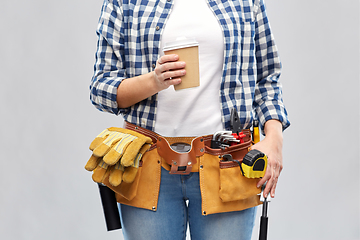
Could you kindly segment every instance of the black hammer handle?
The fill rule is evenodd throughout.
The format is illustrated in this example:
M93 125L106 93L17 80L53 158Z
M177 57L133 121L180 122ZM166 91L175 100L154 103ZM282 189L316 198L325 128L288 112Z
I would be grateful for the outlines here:
M121 226L120 217L117 205L116 197L114 192L106 186L101 184L98 184L100 193L103 210L107 228L107 231L118 230L116 229L121 229Z
M260 229L259 240L267 240L267 233L268 221L268 217L265 217L261 216L260 225Z
M262 215L260 221L260 227L259 240L267 240L268 222L267 212L268 208L268 202L266 198L265 199L263 203Z

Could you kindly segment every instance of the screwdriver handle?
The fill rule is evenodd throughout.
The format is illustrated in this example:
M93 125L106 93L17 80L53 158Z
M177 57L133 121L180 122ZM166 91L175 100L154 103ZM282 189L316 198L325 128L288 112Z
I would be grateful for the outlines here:
M260 140L259 124L260 123L256 120L254 120L253 123L253 134L252 132L253 141L255 144L259 142Z

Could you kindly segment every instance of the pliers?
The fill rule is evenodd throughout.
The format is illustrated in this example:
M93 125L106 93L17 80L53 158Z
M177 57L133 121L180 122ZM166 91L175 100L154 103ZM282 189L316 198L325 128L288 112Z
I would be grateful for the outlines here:
M244 143L244 142L243 138L246 136L242 131L240 119L237 111L235 107L233 109L232 107L230 118L230 125L232 130L232 134L234 137L236 139L240 141L240 143ZM233 145L237 144L235 143L231 144Z

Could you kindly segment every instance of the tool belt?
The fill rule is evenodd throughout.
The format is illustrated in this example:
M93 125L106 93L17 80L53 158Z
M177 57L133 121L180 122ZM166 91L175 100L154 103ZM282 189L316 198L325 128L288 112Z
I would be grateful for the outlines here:
M199 172L200 188L202 200L202 214L205 215L223 212L239 211L244 209L253 207L261 204L259 194L262 191L256 185L259 179L253 179L247 178L242 175L238 164L231 161L227 161L222 157L226 154L231 154L233 158L242 161L243 157L247 154L252 143L249 130L242 130L245 135L243 143L221 149L215 149L211 148L212 135L197 137L164 137L159 135L154 132L126 122L123 127L124 128L135 131L152 139L153 144L144 156L135 179L132 183L123 182L117 187L112 187L105 178L104 184L117 193L116 196L118 202L135 207L144 208L149 210L156 211L157 207L161 176L161 168L164 168L172 174L187 174L190 172Z
M212 155L221 156L227 154L231 154L234 159L242 159L246 154L251 144L250 130L242 130L245 135L244 140L247 143L240 146L229 147L225 149L214 149L210 147L211 143L212 135L209 135L197 137L163 137L152 131L148 130L127 122L124 123L124 128L132 130L151 138L154 144L150 147L149 151L157 147L158 154L166 161L161 164L164 168L170 171L170 174L188 174L191 172L199 172L200 165L197 159L207 153ZM234 167L238 167L237 163L234 162L220 161L220 169Z

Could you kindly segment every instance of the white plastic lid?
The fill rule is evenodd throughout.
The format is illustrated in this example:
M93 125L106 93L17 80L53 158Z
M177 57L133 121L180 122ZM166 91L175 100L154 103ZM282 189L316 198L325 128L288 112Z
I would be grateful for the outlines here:
M177 49L185 48L190 47L197 46L200 44L195 40L197 39L193 38L180 37L175 40L177 41L170 42L166 42L164 45L163 49L164 53L166 51Z

